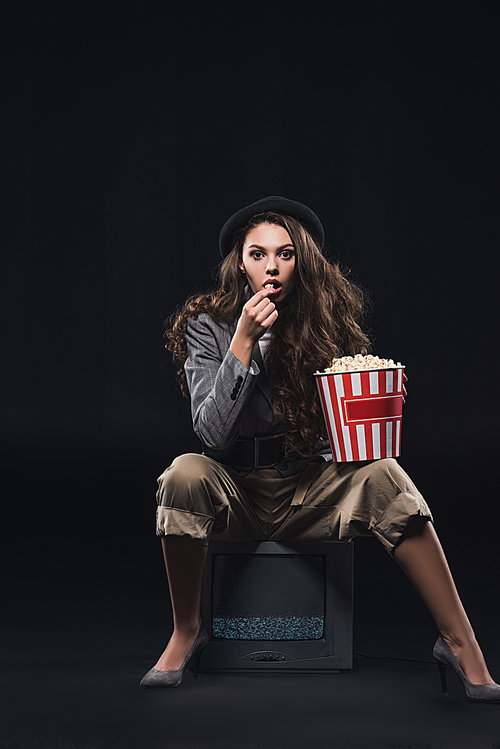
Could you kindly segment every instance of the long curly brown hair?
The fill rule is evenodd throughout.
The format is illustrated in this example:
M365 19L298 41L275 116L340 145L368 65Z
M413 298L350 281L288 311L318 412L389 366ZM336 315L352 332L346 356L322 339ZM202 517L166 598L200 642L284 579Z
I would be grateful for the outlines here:
M182 393L189 398L189 394L184 367L188 354L185 332L188 319L205 312L216 322L238 318L246 300L245 291L246 281L239 268L244 243L247 233L260 224L266 223L281 226L287 231L295 248L294 289L286 307L280 311L272 329L274 333L266 353L266 370L271 390L274 416L285 426L287 434L287 451L306 456L311 455L319 437L325 435L324 421L313 373L328 366L334 357L359 353L366 354L370 349L370 340L361 327L367 308L366 295L359 286L348 279L350 271L325 258L308 230L296 218L267 211L253 217L247 225L235 233L232 250L218 267L218 286L208 292L193 294L165 323L165 348L173 354Z

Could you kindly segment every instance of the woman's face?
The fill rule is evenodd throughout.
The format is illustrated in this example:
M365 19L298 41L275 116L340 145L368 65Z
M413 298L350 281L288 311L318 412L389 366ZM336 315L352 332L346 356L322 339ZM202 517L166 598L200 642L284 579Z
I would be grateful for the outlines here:
M295 250L288 233L283 227L272 224L260 224L248 233L244 242L241 261L239 265L240 269L245 272L249 284L254 294L271 284L276 289L270 297L278 310L286 304L294 287Z

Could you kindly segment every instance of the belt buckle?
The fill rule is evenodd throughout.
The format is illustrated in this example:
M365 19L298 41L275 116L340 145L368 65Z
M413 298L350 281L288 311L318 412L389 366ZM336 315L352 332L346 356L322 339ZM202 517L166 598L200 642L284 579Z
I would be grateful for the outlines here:
M254 468L258 469L261 468L270 468L278 464L276 461L269 464L264 465L260 464L260 442L270 442L270 441L278 438L283 437L283 434L279 434L268 437L254 437Z

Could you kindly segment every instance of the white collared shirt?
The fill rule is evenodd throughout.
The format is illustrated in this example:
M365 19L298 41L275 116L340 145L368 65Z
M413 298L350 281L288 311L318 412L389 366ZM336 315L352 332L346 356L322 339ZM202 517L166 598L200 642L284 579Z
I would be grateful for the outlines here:
M263 336L259 340L259 344L261 355L265 363L265 357L267 349L272 339L273 335L272 328L269 328Z

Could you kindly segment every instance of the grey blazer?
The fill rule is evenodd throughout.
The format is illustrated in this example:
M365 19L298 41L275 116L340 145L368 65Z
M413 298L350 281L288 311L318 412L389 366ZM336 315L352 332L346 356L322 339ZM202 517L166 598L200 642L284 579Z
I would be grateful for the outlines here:
M208 314L204 313L188 321L186 335L189 355L184 367L191 398L191 407L194 430L204 445L203 452L224 464L224 451L235 439L274 435L283 432L283 425L275 419L271 406L271 394L258 342L254 347L249 371L229 349L238 321L215 323ZM276 467L284 477L304 470L311 460L332 460L331 450L327 440L320 440L312 457L283 463ZM245 475L252 469L238 466L229 468L234 475Z

